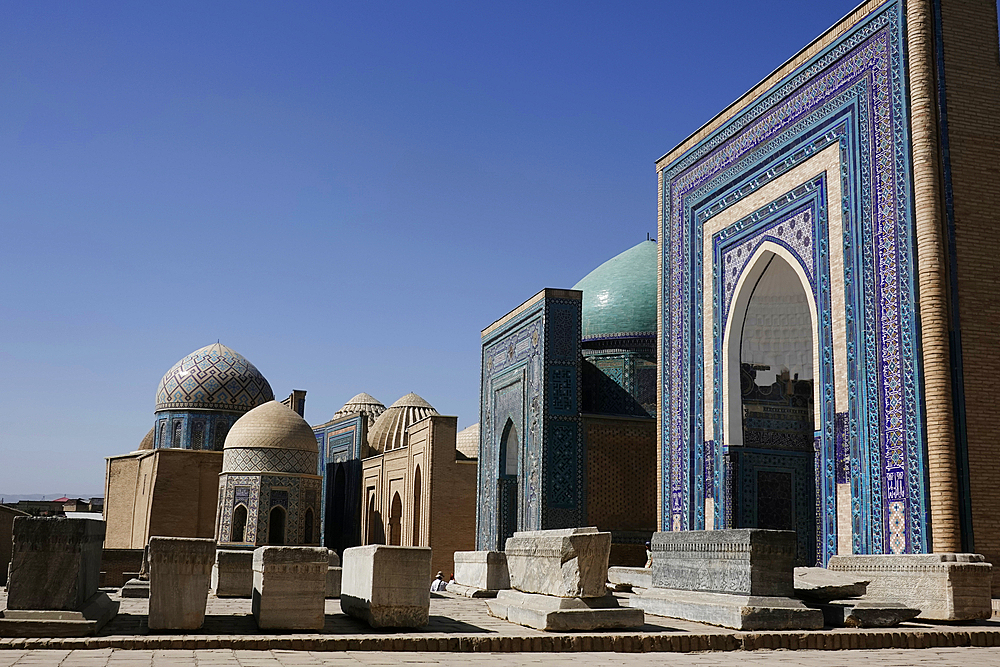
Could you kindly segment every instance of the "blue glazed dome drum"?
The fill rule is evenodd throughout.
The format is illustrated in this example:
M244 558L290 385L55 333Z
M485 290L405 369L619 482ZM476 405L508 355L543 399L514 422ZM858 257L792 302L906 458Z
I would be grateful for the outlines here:
M657 329L656 307L657 243L653 241L644 241L600 265L576 284L573 289L583 291L582 312L582 338L583 342L635 338L655 338Z

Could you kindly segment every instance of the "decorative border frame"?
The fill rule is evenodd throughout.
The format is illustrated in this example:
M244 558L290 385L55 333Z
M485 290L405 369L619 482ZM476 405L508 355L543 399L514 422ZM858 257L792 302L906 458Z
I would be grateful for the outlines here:
M851 459L853 546L854 553L923 552L928 548L925 449L918 349L919 335L916 310L911 177L903 2L891 0L870 13L839 38L702 141L661 169L661 390L662 530L704 528L704 493L697 493L704 479L705 446L704 401L707 380L703 377L702 252L701 228L704 222L804 161L835 139L835 125L843 119L843 239L845 296L849 395L847 438ZM824 460L824 490L835 480L834 455ZM829 518L836 500L823 492L822 513ZM835 541L835 521L822 541L828 554ZM724 527L726 518L716 502L716 527ZM834 439L823 425L823 449ZM713 479L725 470L715 459Z

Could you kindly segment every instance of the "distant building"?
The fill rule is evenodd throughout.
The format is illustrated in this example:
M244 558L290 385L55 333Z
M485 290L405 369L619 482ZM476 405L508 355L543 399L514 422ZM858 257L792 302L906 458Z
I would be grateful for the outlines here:
M197 350L177 362L162 378L157 389L153 427L134 452L107 458L104 516L107 522L106 548L144 548L150 536L214 537L218 506L219 475L222 470L224 443L230 428L243 414L275 398L270 386L261 373L240 354L223 345L216 343Z
M477 510L477 549L503 550L506 539L516 531L593 526L612 533L611 564L641 566L645 561L644 543L656 528L656 277L657 243L646 240L595 268L571 290L545 289L485 329L482 334L481 402Z

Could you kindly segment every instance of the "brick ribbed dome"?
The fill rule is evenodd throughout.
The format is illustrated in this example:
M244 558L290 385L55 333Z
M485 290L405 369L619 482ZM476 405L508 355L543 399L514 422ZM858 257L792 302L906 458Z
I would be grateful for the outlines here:
M406 445L405 432L410 425L430 415L435 415L439 414L426 400L411 392L398 400L381 414L372 426L368 435L368 445L378 453L400 448Z
M154 449L155 437L155 427L149 429L149 431L142 440L139 446L138 450L141 451L146 450L150 450Z
M335 420L352 413L361 413L366 415L369 427L372 426L376 419L386 411L386 407L380 402L369 394L362 392L352 398L340 409L334 414L333 419Z
M155 410L217 410L242 413L274 399L273 391L267 381L255 366L238 353L222 344L216 343L197 350L186 356L174 365L161 379L157 392Z

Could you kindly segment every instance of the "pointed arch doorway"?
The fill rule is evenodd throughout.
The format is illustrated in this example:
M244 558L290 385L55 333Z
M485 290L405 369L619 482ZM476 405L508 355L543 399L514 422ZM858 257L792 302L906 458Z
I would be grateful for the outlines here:
M819 505L816 484L816 433L819 422L817 387L818 362L816 350L817 312L811 289L798 262L778 245L768 242L759 249L738 284L724 343L726 382L726 440L729 449L726 494L730 513L727 523L736 528L764 528L796 531L797 541L796 565L814 565L818 562L817 535Z
M520 455L520 440L517 428L509 417L501 434L501 441L499 449L500 460L499 491L499 500L500 510L498 514L499 524L497 534L499 538L498 549L503 550L507 538L511 537L518 528L518 513L519 509L518 496L518 471Z

